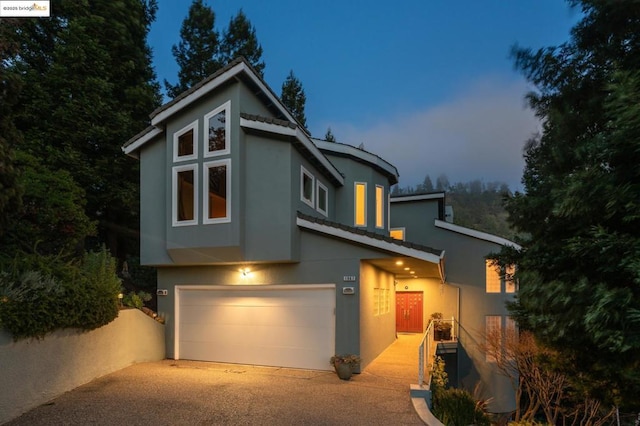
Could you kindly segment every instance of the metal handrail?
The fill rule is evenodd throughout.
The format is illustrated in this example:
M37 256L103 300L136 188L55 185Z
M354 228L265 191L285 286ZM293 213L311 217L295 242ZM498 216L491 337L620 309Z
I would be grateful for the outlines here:
M434 320L430 320L419 346L418 351L419 352L418 357L419 361L418 370L418 385L421 386L424 384L426 363L430 361L432 356L431 351L433 340L433 329L435 321ZM451 340L457 341L456 324L459 324L453 316L452 316L451 320L441 320L439 321L451 322Z

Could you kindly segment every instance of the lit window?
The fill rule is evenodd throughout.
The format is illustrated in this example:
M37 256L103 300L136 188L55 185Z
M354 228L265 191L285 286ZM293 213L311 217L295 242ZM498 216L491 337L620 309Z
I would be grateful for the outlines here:
M181 161L192 160L197 158L197 146L198 134L197 130L198 124L197 120L174 133L173 140L173 158L174 162Z
M358 183L358 181L355 185L355 226L366 226L366 183Z
M505 269L505 292L508 293L515 293L516 291L516 285L514 276L515 272L515 268L514 265L508 265Z
M328 215L328 191L326 186L325 186L317 180L316 183L317 187L316 192L317 190L317 200L316 207L319 212L326 216Z
M215 161L204 164L204 173L205 171L204 182L205 186L204 191L204 223L208 224L226 222L230 222L230 196L231 192L230 185L231 159Z
M229 135L230 137L230 122L229 117L230 105L230 101L229 101L205 115L204 120L206 129L204 131L208 134L205 153L206 157L229 154L230 150Z
M384 187L376 184L376 228L384 228Z
M378 288L374 288L373 291L373 315L376 316L380 315L381 311L381 290L383 289Z
M403 241L405 240L405 228L393 228L391 229L390 230L390 236L391 238Z
M192 225L197 224L197 193L198 177L196 165L189 165L187 166L178 166L173 168L172 191L172 218L174 226Z
M501 293L501 279L498 265L494 263L494 261L487 259L486 262L486 293Z
M314 206L314 182L315 180L312 174L307 171L304 167L301 167L301 200L313 208Z
M497 357L501 357L502 343L502 331L501 329L502 317L498 315L490 315L485 317L485 332L486 346L489 350L486 353L486 362L495 362Z

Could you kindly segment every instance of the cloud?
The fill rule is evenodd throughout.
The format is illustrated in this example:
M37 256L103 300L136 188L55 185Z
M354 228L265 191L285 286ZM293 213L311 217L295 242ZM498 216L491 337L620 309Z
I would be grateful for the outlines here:
M422 182L428 173L434 181L441 174L446 174L450 182L464 182L475 179L506 182L511 189L521 189L520 182L524 165L522 149L526 140L540 130L540 123L531 110L525 107L524 96L528 89L524 81L506 82L486 77L466 89L462 90L445 103L420 110L392 116L380 117L373 126L356 126L348 124L330 124L339 141L355 145L364 144L367 151L377 154L398 168L401 186L414 186Z

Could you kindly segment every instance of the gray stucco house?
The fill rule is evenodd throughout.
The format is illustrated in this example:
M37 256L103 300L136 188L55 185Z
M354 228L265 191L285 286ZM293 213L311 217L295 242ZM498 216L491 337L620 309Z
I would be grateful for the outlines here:
M396 339L396 332L424 332L433 311L456 320L457 385L472 389L479 382L493 399L492 411L503 412L513 409L513 398L507 382L498 375L476 345L487 327L510 327L504 303L516 289L485 264L485 256L511 242L444 221L445 193L390 198L390 188L399 181L397 168L376 155L348 145L312 139L248 63L239 59L151 113L151 125L124 145L123 152L140 160L141 210L141 262L158 268L158 311L166 320L166 354L171 358L330 370L329 359L334 353L356 353L362 357L362 370Z

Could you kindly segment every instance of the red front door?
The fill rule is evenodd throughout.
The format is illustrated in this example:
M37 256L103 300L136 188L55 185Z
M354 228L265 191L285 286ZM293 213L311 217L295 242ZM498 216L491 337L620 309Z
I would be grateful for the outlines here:
M406 332L423 333L423 292L396 292L396 328L397 332Z

